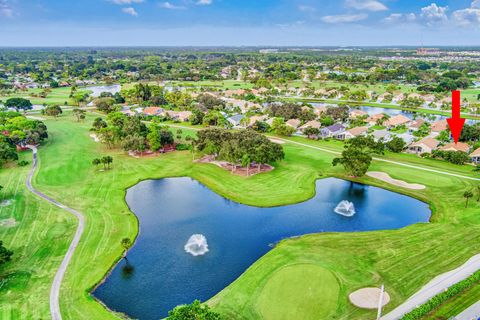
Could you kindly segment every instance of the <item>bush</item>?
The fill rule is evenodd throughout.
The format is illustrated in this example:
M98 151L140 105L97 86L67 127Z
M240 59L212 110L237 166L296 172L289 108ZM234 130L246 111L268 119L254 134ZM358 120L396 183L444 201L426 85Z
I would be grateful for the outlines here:
M30 163L28 162L30 161L22 160L18 162L18 166L22 166L20 167L26 166Z
M176 146L176 150L180 151L189 150L191 149L191 146L188 144L177 144Z

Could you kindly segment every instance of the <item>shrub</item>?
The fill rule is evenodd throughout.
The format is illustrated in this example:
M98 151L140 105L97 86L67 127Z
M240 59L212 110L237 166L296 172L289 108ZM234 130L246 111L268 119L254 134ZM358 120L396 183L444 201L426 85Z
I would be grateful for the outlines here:
M23 160L22 160L18 162L18 166L22 166L21 167L25 166L29 164L29 161Z

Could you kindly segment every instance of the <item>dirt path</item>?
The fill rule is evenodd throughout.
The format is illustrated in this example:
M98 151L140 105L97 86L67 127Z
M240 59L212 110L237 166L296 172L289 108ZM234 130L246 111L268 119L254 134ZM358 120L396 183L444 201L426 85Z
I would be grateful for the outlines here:
M32 185L32 179L37 167L37 148L34 146L26 146L31 149L33 153L33 162L32 167L27 178L26 185L29 191L30 191L46 201L60 208L69 212L78 218L79 222L74 236L58 270L55 275L50 292L50 309L52 320L61 320L62 318L60 308L59 298L61 283L69 263L79 242L84 229L84 224L85 224L83 215L79 212L64 205L35 189Z

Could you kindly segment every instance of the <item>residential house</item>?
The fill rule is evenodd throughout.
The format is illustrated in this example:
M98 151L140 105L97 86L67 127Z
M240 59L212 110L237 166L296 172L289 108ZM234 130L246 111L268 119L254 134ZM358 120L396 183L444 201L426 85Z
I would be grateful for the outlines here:
M471 158L473 163L477 165L479 165L480 163L480 148L477 149L470 154L470 158Z
M401 134L396 134L395 136L402 139L406 144L407 145L408 145L414 142L416 138L412 135L408 133L403 133Z
M241 124L242 120L246 117L242 114L236 114L238 115L234 115L226 119L234 127L241 127Z
M424 119L420 118L409 123L408 126L409 132L411 133L419 130L419 129L426 121Z
M318 116L319 116L323 113L326 112L327 108L326 105L316 105L318 106L314 106L314 113Z
M192 112L190 111L168 111L165 113L173 119L171 120L176 120L184 122L189 121L190 116L191 118Z
M461 151L467 153L469 152L470 148L470 146L466 143L461 142L455 143L451 142L453 143L449 143L444 146L440 148L440 150L445 151Z
M431 94L428 94L423 96L423 100L425 101L423 106L426 107L430 107L431 105L432 103L433 105L436 99L435 95Z
M366 135L368 131L368 127L364 126L360 126L362 127L358 127L352 128L341 133L334 137L340 140L346 140L360 136L362 136Z
M336 124L320 129L320 136L324 137L324 138L328 137L332 137L337 136L344 132L346 128L341 124Z
M315 120L310 120L312 121L309 121L300 127L299 129L302 131L307 128L310 127L319 129L321 127L321 123Z
M432 151L437 149L439 144L439 141L433 138L428 138L428 137L420 140L409 145L407 149L409 153L419 154L426 153L431 153Z
M385 115L382 113L378 113L380 114L376 114L369 116L366 120L367 124L371 126L373 126L377 124L377 120L378 121L384 118Z
M296 119L291 119L287 121L286 120L286 125L293 127L295 129L296 129L300 126L301 122L300 120Z
M144 109L143 110L143 114L147 115L148 116L159 116L164 114L164 109L159 107L148 107Z
M392 98L392 104L397 104L401 102L403 99L404 101L405 95L402 93L397 95Z
M448 128L448 124L446 120L442 120L432 123L431 128L431 130L432 134L436 136L437 135L441 132L446 130Z
M251 126L257 122L257 121L261 122L268 118L266 115L262 115L260 116L253 116L249 118L249 124L247 125Z
M388 100L393 96L388 92L386 92L382 94L377 97L377 101L378 103L382 103L383 101L388 99Z
M362 110L357 109L353 109L349 114L349 118L352 119L354 119L360 117L362 117L368 115L368 113Z
M385 142L387 142L391 140L392 136L390 132L386 130L375 130L371 135L373 136L374 140L378 142L378 141L382 140Z
M386 126L388 128L394 128L402 125L406 125L411 122L411 119L408 118L403 115L399 114L399 115L394 116L385 121L384 126Z

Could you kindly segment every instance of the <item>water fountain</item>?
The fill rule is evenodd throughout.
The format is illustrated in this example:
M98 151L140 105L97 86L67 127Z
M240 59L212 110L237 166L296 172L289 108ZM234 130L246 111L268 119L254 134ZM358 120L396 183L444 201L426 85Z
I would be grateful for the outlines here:
M209 251L207 241L204 235L200 234L193 234L188 240L184 247L184 248L186 252L192 254L190 255L196 256L203 255Z
M342 200L336 207L334 210L336 213L347 217L351 217L356 213L355 208L353 203L347 200Z

